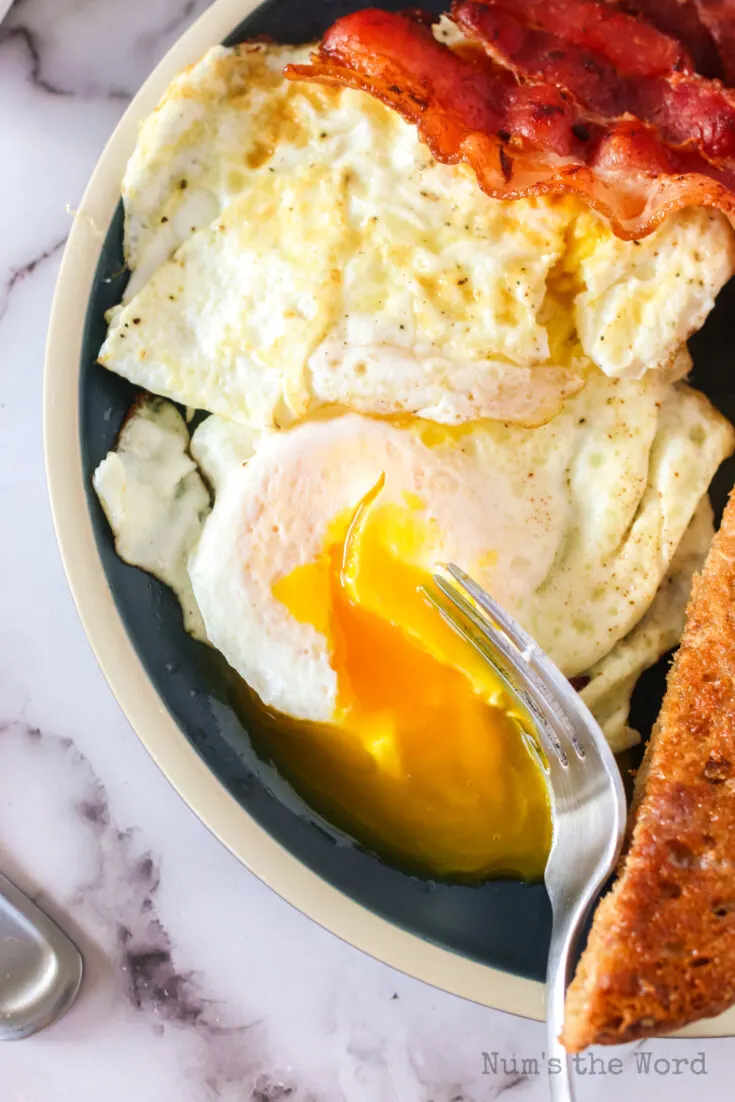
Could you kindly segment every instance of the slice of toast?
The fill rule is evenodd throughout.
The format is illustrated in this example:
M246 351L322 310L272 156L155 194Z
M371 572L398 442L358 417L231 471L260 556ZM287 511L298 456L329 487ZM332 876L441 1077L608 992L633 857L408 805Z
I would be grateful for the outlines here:
M700 576L694 578L683 639L668 677L667 692L636 783L628 843L616 883L597 908L587 945L567 994L565 1020L561 1038L568 1051L577 1052L592 1044L621 1043L670 1031L695 1020L716 1015L735 1002L735 491L730 499Z

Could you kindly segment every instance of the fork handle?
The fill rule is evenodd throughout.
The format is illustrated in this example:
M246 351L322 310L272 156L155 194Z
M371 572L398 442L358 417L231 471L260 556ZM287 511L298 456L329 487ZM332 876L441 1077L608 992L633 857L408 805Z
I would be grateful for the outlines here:
M571 954L576 944L579 927L578 917L572 909L565 909L561 915L554 914L552 933L547 969L546 1000L547 1044L548 1048L550 1091L552 1102L575 1102L575 1092L573 1083L571 1058L559 1040L563 1025L566 988L571 977Z

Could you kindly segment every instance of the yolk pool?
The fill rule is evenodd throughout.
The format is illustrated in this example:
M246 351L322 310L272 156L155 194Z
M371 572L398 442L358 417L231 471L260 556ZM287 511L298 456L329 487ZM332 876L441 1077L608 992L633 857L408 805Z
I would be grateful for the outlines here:
M271 756L309 800L368 846L435 875L469 877L506 874L528 878L541 877L550 844L551 826L548 794L542 769L518 718L510 714L501 681L473 649L451 630L419 591L430 576L410 563L432 537L431 524L423 519L421 501L407 499L402 505L378 503L381 481L352 515L341 517L333 524L325 549L315 561L299 567L275 583L272 591L298 621L309 623L328 638L338 683L337 713L333 724L308 724L270 713L260 719Z

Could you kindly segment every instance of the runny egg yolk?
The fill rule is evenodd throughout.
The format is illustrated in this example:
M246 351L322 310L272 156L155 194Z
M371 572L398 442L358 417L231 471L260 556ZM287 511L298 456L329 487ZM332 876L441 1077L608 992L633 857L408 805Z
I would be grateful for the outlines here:
M427 572L413 565L432 533L421 502L410 497L400 504L380 504L380 482L355 511L335 520L321 555L275 582L273 592L299 622L311 624L330 641L331 663L337 675L338 695L334 725L305 724L273 716L269 746L282 769L363 842L437 875L479 876L505 873L530 878L542 875L551 835L548 793L538 758L517 717L510 714L502 682L490 666L444 622L420 591L431 580Z

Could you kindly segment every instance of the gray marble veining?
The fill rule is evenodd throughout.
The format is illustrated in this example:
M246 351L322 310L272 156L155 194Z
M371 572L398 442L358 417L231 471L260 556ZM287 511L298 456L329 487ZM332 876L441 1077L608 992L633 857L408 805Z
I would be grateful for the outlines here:
M451 997L394 972L339 941L285 904L237 863L190 813L149 759L121 715L95 664L71 603L53 538L45 492L40 426L41 373L47 316L55 277L73 211L105 141L138 85L185 26L206 7L206 0L17 0L0 31L0 407L0 865L64 925L83 948L89 972L77 1005L52 1031L0 1051L0 1100L6 1102L294 1102L486 1102L497 1098L541 1102L548 1096L543 1073L543 1028ZM651 1050L662 1061L673 1052L705 1053L706 1075L679 1077L638 1070L635 1049L624 1050L621 1077L597 1072L582 1079L582 1098L689 1101L695 1094L715 1102L731 1097L728 1069L735 1055L735 1041L658 1042Z

